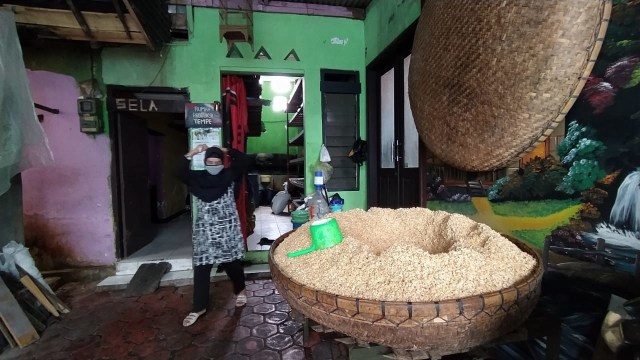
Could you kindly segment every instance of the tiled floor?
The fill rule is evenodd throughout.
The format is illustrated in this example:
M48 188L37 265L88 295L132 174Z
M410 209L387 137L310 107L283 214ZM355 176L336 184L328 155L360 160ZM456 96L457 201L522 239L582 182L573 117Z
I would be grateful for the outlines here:
M152 242L125 259L120 260L116 265L116 275L121 276L126 276L133 275L141 264L148 262L168 261L172 264L171 272L190 271L192 267L191 222L190 214L187 213L177 218L166 224L159 225L155 238Z
M156 235L153 241L127 258L122 262L137 262L151 260L160 260L184 258L190 258L192 249L191 246L191 218L189 212L177 218L166 224L159 225Z
M171 271L162 278L161 286L175 285L179 286L191 284L192 272L191 220L188 213L160 227L154 241L129 257L120 261L116 265L116 276L109 277L99 284L99 288L109 290L122 288L127 285L141 264L151 262L166 261L171 264ZM256 221L254 232L247 240L249 251L262 250L268 250L270 246L262 246L258 244L261 238L276 239L293 228L289 215L273 215L270 207L260 207L255 211ZM267 264L258 264L245 268L245 273L254 273L269 272ZM217 276L213 272L212 277Z
M136 252L126 259L122 259L121 263L137 263L151 261L177 259L191 259L192 251L191 238L191 219L188 213L168 223L160 226L153 242ZM255 211L256 221L254 232L247 240L249 251L256 250L268 250L269 246L261 246L257 243L264 237L273 240L293 229L290 216L286 215L273 215L269 207L260 207Z
M293 226L291 222L291 217L288 215L274 215L272 212L270 207L266 207L262 206L255 210L256 222L254 233L250 235L247 241L249 251L254 250L268 250L269 246L261 246L257 243L264 237L274 241L283 234L293 229Z
M124 297L122 291L102 292L95 293L95 284L68 284L58 291L58 296L71 307L72 311L51 324L41 335L41 339L23 349L13 349L1 354L0 359L6 360L47 359L148 359L159 360L168 359L263 360L297 360L308 359L319 360L346 359L346 349L342 345L313 333L307 348L302 348L302 326L290 317L290 307L278 293L271 280L247 281L248 304L242 308L235 308L231 283L227 281L211 284L211 303L207 312L193 326L185 328L181 324L183 318L190 308L192 287L163 287L152 294L139 297Z

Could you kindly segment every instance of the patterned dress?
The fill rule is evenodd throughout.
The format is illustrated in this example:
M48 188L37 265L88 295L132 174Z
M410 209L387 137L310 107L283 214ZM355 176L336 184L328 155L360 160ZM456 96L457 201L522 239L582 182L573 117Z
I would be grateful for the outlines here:
M192 240L193 242L193 266L225 263L230 262L238 259L242 259L244 255L243 237L240 229L240 222L234 198L233 185L231 185L223 196L212 202L205 202L200 199L196 198L197 208L198 212L194 223Z

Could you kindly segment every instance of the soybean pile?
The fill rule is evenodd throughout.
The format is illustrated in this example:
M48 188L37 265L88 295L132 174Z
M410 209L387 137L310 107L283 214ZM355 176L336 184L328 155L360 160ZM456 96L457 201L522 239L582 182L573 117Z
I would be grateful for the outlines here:
M512 286L532 273L537 265L536 259L484 224L478 223L462 215L419 208L393 210L373 208L368 211L358 209L329 215L336 219L344 237L344 241L333 247L290 259L288 253L309 247L311 243L310 223L306 223L290 235L274 250L274 261L286 276L306 286L341 296L383 301L432 302L478 295L501 290Z

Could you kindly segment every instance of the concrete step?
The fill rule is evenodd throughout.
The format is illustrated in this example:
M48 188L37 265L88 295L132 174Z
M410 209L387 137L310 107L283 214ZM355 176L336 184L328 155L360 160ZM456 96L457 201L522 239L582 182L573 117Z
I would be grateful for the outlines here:
M140 266L141 265L147 263L152 263L167 262L171 264L171 271L188 271L192 270L192 258L188 258L166 259L143 260L131 259L120 261L116 264L116 276L127 275L134 275Z
M164 275L160 282L160 286L184 286L193 284L193 272L191 266L189 269L181 270L171 271ZM125 289L133 277L135 272L132 273L112 276L105 279L97 285L97 291L109 291ZM269 274L270 270L268 264L257 264L245 268L245 274ZM226 275L224 272L216 273L212 271L211 280L212 282L219 281L226 279Z

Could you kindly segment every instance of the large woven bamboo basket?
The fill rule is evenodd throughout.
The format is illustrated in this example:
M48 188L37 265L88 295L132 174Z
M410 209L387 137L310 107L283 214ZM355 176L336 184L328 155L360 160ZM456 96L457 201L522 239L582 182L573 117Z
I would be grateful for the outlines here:
M426 0L415 35L409 74L409 94L411 107L417 128L422 139L435 156L454 167L469 171L487 171L503 167L531 151L548 137L563 119L576 100L590 74L603 42L612 6L610 0Z
M521 249L537 259L536 269L527 277L513 286L500 291L465 298L434 302L391 302L367 300L335 295L306 286L284 275L274 260L274 251L288 235L287 233L273 243L269 256L269 261L273 281L276 287L292 308L320 324L361 341L379 344L396 349L411 350L426 350L431 354L440 356L463 352L510 332L522 324L533 310L539 298L542 275L542 262L538 253L526 245L514 239L510 239Z

